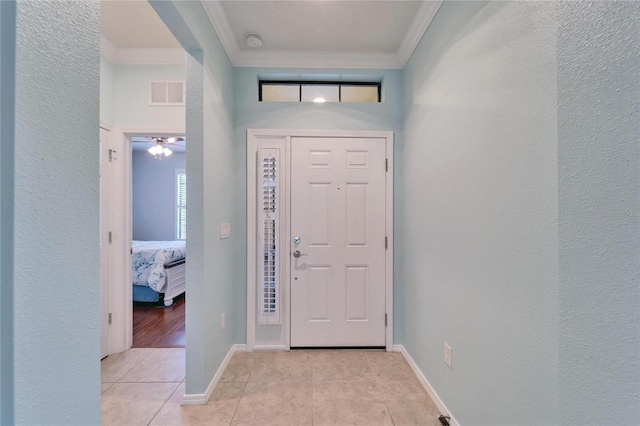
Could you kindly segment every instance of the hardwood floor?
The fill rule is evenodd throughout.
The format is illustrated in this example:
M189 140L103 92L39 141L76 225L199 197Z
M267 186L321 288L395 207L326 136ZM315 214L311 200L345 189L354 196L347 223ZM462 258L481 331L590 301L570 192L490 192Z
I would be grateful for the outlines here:
M170 307L164 307L162 303L153 303L133 302L133 348L183 348L185 345L185 298L184 294L174 299L174 304Z

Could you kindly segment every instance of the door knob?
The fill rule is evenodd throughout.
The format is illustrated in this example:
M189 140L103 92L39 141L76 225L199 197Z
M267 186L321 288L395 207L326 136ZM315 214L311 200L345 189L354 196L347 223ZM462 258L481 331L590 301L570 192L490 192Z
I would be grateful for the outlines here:
M302 254L299 250L295 250L293 253L293 257L296 258L300 258L302 256L306 256L306 254Z

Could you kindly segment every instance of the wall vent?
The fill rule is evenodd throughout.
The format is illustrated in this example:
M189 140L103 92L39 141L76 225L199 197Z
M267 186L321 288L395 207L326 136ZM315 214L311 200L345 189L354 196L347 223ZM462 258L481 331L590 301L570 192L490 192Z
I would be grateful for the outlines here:
M155 106L184 106L186 94L185 91L185 81L149 81L149 104Z

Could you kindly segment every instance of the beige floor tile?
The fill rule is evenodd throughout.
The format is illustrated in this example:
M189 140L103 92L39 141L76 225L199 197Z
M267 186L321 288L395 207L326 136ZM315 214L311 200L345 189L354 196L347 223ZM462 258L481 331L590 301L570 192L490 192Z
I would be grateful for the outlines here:
M108 388L109 388L114 384L112 383L107 383L103 382L102 384L101 382L101 394L104 394Z
M164 348L162 349L155 349L143 360L123 376L118 382L179 382L183 380L185 376L185 350L182 348Z
M409 381L416 380L415 375L400 353L392 352L380 352L368 351L366 354L375 376L380 380L385 381Z
M334 381L370 381L375 379L374 375L369 363L365 352L357 350L324 350L315 352L313 359L313 382Z
M256 358L254 352L236 352L233 356L226 368L221 378L221 381L247 381L253 369L256 362Z
M151 422L151 425L183 426L204 425L229 425L234 415L244 389L245 382L219 382L210 399L207 405L201 405L181 406L181 402L185 391L184 383L181 384Z
M102 425L147 425L162 406L175 390L179 384L177 383L115 383L103 394L101 399Z
M101 382L116 382L123 376L153 352L154 349L144 348L133 348L121 353L110 355L101 361Z
M303 426L312 424L312 383L256 382L248 381L232 422L233 425L242 425L281 426L290 425Z
M378 385L374 380L367 382L329 382L313 384L313 425L393 425L392 420Z
M413 425L424 425L439 426L441 425L438 419L440 413L420 383L417 381L386 381L380 383L381 389L395 425L400 425L404 426Z
M248 381L264 382L266 381L281 382L310 382L312 378L313 367L312 362L312 354L308 351L292 351L286 352L255 352L255 364Z

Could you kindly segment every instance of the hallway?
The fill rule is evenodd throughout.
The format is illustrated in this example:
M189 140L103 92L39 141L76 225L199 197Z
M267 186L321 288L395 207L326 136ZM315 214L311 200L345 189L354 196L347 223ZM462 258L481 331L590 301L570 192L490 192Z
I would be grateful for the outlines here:
M205 424L226 425L235 424L272 425L342 425L351 424L374 425L440 425L438 420L439 412L422 387L401 354L370 350L302 350L286 352L239 352L234 355L207 405L180 406L184 390L184 349L132 349L124 353L111 356L102 361L102 425L194 425Z

